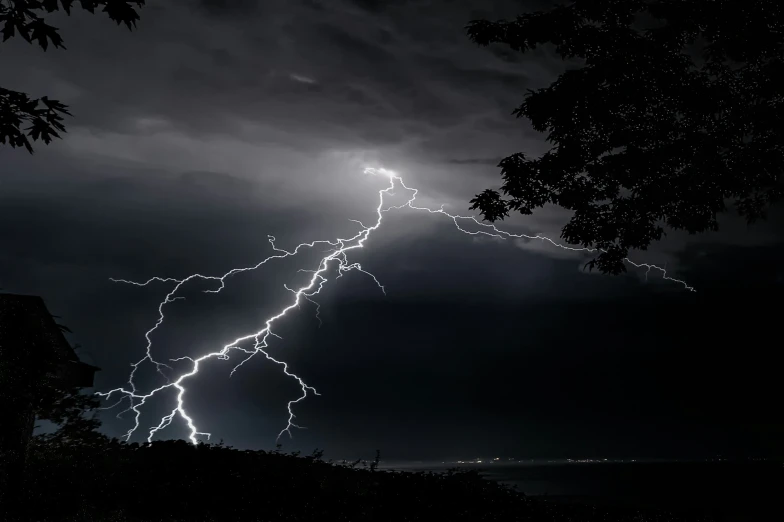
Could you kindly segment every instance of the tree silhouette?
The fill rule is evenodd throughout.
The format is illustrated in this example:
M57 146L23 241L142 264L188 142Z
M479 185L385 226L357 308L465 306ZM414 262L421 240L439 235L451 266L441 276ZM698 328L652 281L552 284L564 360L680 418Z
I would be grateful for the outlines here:
M765 216L766 208L782 199L784 154L784 99L777 78L784 78L784 10L778 0L578 0L504 21L473 20L466 27L469 39L482 46L502 44L522 53L550 43L562 58L579 60L583 66L566 71L550 87L529 91L513 115L529 118L535 131L546 132L553 148L536 160L518 152L499 162L503 182L499 190L485 190L470 201L488 222L505 218L512 211L528 214L550 202L575 212L560 234L566 242L599 249L600 254L586 265L606 273L621 274L629 249L645 249L664 235L664 227L686 230L691 234L718 229L717 215L728 211L727 202L734 202L737 213L751 223Z
M45 96L41 98L30 98L26 93L14 91L0 87L0 144L8 144L12 147L25 147L32 155L33 149L30 139L48 144L55 138L60 138L60 132L66 132L64 124L64 115L71 115L66 105ZM36 43L46 52L50 44L56 48L66 49L57 28L48 24L42 15L61 10L70 15L73 7L77 2L73 0L0 0L0 30L4 43L14 36L20 36L31 45ZM144 6L146 0L79 0L78 5L84 10L94 15L98 8L119 25L124 24L131 30L136 27L136 21L140 18L134 6L140 8Z
M53 432L36 435L33 441L37 444L55 448L65 445L93 445L108 439L97 431L101 425L101 421L95 415L101 404L100 399L93 394L84 393L83 389L76 387L62 387L49 382L42 385L39 390L35 408L36 420L48 420L59 427Z

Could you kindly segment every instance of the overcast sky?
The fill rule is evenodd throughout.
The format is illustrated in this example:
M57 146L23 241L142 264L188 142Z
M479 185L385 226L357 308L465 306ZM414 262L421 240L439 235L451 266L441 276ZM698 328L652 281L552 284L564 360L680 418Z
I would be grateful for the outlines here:
M73 112L66 138L29 156L24 150L0 149L0 285L5 291L40 295L71 329L83 359L100 367L95 388L102 391L124 384L131 364L144 356L144 333L158 320L157 306L172 286L160 282L141 289L108 280L223 274L232 268L251 266L273 253L266 236L275 235L278 247L292 249L300 242L351 236L359 229L350 219L371 223L385 179L362 174L364 165L391 168L420 191L419 204L465 214L474 193L499 184L498 159L520 150L534 156L548 149L543 136L510 115L527 89L547 86L566 64L545 50L522 56L472 45L463 29L470 19L511 17L535 1L173 0L146 6L138 30L131 33L98 16L53 17L69 50L44 52L17 39L1 44L0 86L63 100ZM632 259L663 264L698 290L695 294L638 270L617 278L581 272L587 258L540 243L484 240L459 233L450 220L409 210L391 212L363 250L351 255L386 286L386 296L364 274L352 273L328 284L320 296L322 327L308 302L279 325L270 351L321 393L296 407L297 422L309 428L284 441L286 449L324 448L330 458L371 458L378 447L387 458L459 458L493 454L513 456L665 456L776 451L773 427L778 422L773 348L781 326L775 311L784 281L781 211L754 228L725 218L722 232L693 239L678 233ZM153 352L161 359L204 354L256 329L293 298L283 285L296 286L324 253L316 248L300 257L273 261L257 271L234 276L219 295L199 292L216 286L197 282L183 290L184 299L167 305L165 324L153 334ZM198 377L188 381L187 407L199 428L237 447L270 449L286 420L285 402L298 396L297 384L259 357L228 378L238 360L206 362ZM517 217L503 225L516 233L557 235L569 215L549 207L529 217ZM148 404L136 440L173 408L171 392ZM103 414L105 432L119 436L132 426L132 419ZM145 392L158 381L145 366L136 385ZM188 435L181 419L161 434L174 439Z

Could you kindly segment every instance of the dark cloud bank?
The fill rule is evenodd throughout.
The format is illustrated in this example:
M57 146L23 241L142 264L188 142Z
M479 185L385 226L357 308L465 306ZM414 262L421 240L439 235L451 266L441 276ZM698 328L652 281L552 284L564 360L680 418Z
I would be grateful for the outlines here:
M255 263L271 253L266 234L274 234L282 247L357 230L348 219L372 220L381 181L360 174L368 162L399 170L433 208L443 202L462 213L475 192L497 183L497 160L520 149L534 155L545 150L544 138L510 115L526 89L546 85L564 66L544 51L523 59L500 49L476 49L461 29L472 17L500 18L518 13L520 2L176 1L146 7L139 31L131 34L85 15L59 20L69 51L42 53L18 42L5 43L0 84L63 99L75 113L67 138L28 157L22 151L0 150L0 284L6 291L40 294L72 330L85 359L100 366L99 389L122 385L131 362L139 359L166 285L142 289L110 283L108 277L142 280L154 275L178 277L194 272L214 274ZM534 243L495 242L463 236L440 217L396 212L356 258L386 285L386 297L362 274L350 274L329 286L321 299L321 328L309 304L280 327L272 349L323 394L298 407L298 421L311 429L297 433L287 447L324 448L334 457L370 456L377 447L391 458L462 457L485 453L536 456L661 456L780 452L781 428L773 387L779 322L774 313L783 282L780 213L752 230L729 220L722 233L689 240L677 235L636 259L660 261L699 290L693 294L637 271L619 279L581 273L584 260ZM166 326L153 337L160 354L197 354L253 329L291 296L282 286L300 280L297 270L314 266L310 253L292 264L274 263L257 273L239 276L219 295L201 294L197 284L169 309ZM298 390L272 365L255 360L229 380L230 362L210 362L189 394L191 409L202 428L240 447L268 448L285 422L285 404ZM511 220L510 227L556 235L565 218L557 209L547 209L530 218ZM106 431L119 435L131 425L106 414ZM166 432L170 437L186 435L179 423Z

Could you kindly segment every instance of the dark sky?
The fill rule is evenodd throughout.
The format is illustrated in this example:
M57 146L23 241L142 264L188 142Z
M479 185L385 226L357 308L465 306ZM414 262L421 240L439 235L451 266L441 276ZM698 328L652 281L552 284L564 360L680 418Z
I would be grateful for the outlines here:
M84 359L102 368L95 381L100 392L121 385L145 348L144 334L157 320L157 306L172 286L160 283L141 288L109 282L109 278L183 277L194 272L213 276L256 263L272 253L266 235L277 236L279 248L356 233L355 218L370 224L384 180L363 175L366 164L395 170L420 191L419 204L465 214L472 195L499 182L496 159L521 150L533 156L547 150L544 137L510 114L528 88L544 87L564 69L564 62L544 50L523 57L470 44L462 28L471 18L507 18L537 3L508 1L174 0L145 7L138 31L130 33L99 17L55 18L69 50L43 52L18 40L2 44L0 85L69 103L74 114L66 138L29 156L25 151L0 148L0 285L5 291L40 295L70 329ZM753 229L727 218L720 233L691 238L675 233L634 260L659 263L698 289L695 294L638 270L617 278L581 272L585 258L538 242L493 241L460 234L448 219L410 211L391 212L363 250L351 255L386 286L386 297L365 275L353 272L327 285L320 296L322 327L309 303L278 325L270 351L321 393L297 406L297 422L304 426L284 448L323 448L331 458L371 457L377 447L389 459L461 458L492 454L527 457L655 457L781 453L779 334L784 254L781 211ZM166 306L166 323L152 337L158 359L211 352L237 336L255 331L293 297L282 285L296 285L318 257L311 252L231 278L220 295L199 293L214 286L198 283L183 289L185 299ZM206 362L198 377L188 382L187 407L200 429L236 447L269 449L286 421L285 403L298 395L298 386L274 365L256 357L229 379L235 360ZM569 215L548 207L528 218L517 217L504 225L512 231L556 236ZM174 405L172 392L148 403L136 441ZM119 437L133 422L105 412L104 430ZM184 438L188 432L179 418L161 435ZM158 382L146 366L137 383L145 391Z

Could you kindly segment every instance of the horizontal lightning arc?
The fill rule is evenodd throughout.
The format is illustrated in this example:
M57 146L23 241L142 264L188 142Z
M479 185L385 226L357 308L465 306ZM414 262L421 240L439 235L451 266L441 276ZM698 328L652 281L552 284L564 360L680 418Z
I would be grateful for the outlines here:
M128 399L131 406L117 414L118 418L130 411L134 412L134 426L124 435L127 441L139 429L142 415L141 409L152 397L167 389L176 389L176 406L154 426L149 429L148 442L160 431L168 427L178 415L190 429L189 440L194 444L199 444L199 437L210 438L211 434L199 430L185 408L185 381L198 373L201 363L210 359L227 360L233 349L246 355L231 371L231 376L245 363L257 354L282 367L284 374L297 381L302 394L287 403L288 418L286 426L278 433L277 440L285 433L292 437L291 428L301 428L295 422L294 405L302 401L310 394L319 395L317 390L291 371L287 363L273 358L267 351L269 337L278 337L272 330L272 325L305 300L316 305L316 317L321 325L320 306L314 299L328 281L326 274L330 267L337 264L338 278L353 270L368 275L385 294L384 287L373 274L364 270L359 263L348 263L348 252L362 248L371 234L381 226L385 212L407 208L432 214L441 214L451 219L458 230L469 235L482 235L505 239L523 238L548 242L556 247L577 252L593 252L601 249L578 248L560 244L542 235L515 234L499 229L493 224L480 222L475 217L455 215L445 212L443 204L438 210L414 205L419 190L408 187L400 176L389 170L371 167L363 169L366 174L385 176L389 179L389 186L379 191L379 200L376 210L377 219L374 225L368 227L356 220L350 220L362 227L358 233L348 239L322 240L299 244L291 251L276 247L274 236L267 236L275 254L250 267L232 269L221 276L193 274L182 279L157 277L140 282L112 278L111 281L143 287L155 283L174 283L173 287L159 304L157 322L145 333L146 352L144 357L132 365L127 385L96 394L107 399L120 395L119 401L102 409L112 409ZM176 294L190 281L198 280L219 282L218 289L203 291L207 293L218 293L225 288L226 279L234 275L258 269L271 260L296 256L303 248L312 248L318 245L328 245L327 254L320 261L316 270L300 270L312 274L307 284L295 290L284 285L294 296L292 302L267 320L260 330L236 338L218 350L197 358L183 357L169 360L173 362L187 360L192 364L191 370L180 375L172 382L164 372L163 367L173 371L171 366L155 360L152 354L152 334L165 322L164 306L182 298ZM146 361L152 363L167 382L147 393L139 393L134 380L138 367ZM397 185L411 193L411 197L401 205L384 207L384 195L391 195ZM683 281L669 277L665 269L653 264L636 263L626 258L626 262L637 268L646 268L646 276L652 270L661 271L663 279L680 284L687 290L696 291ZM472 231L461 228L460 221L469 221L478 226L479 230ZM252 348L239 346L246 343L252 343Z

